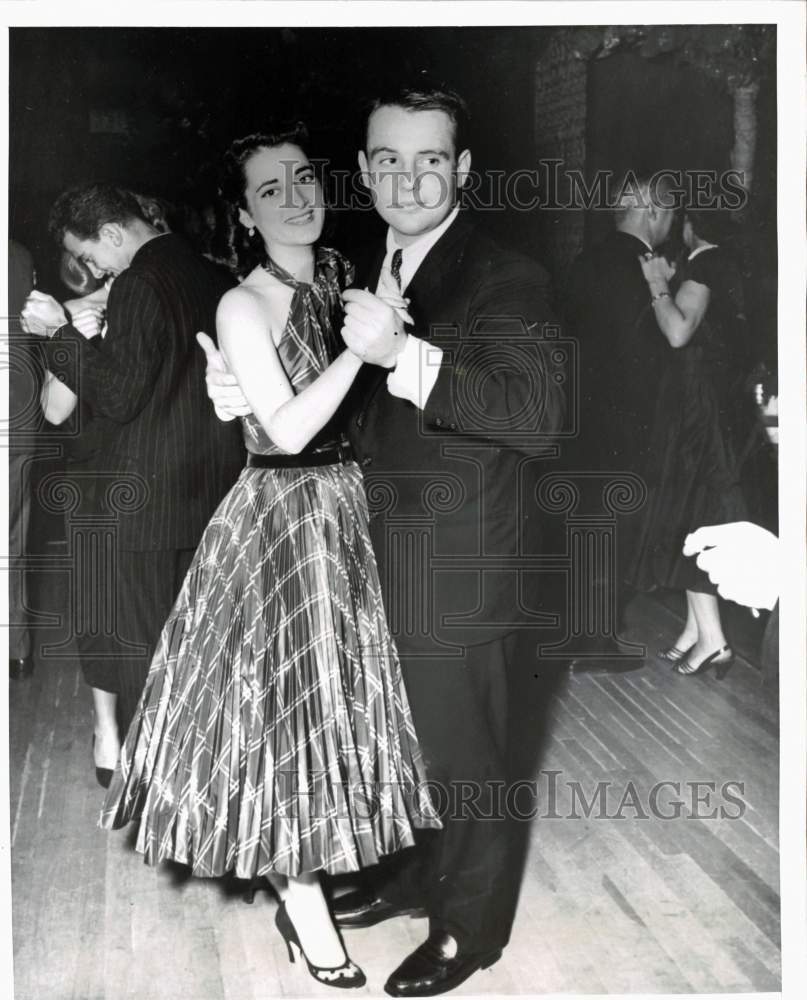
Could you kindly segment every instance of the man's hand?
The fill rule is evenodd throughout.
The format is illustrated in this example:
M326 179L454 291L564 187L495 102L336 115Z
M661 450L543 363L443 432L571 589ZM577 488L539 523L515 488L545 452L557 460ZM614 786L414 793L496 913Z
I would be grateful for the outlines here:
M381 298L365 290L351 288L342 293L345 304L345 321L341 332L343 340L350 351L364 362L387 368L393 368L405 343L404 320L409 316L405 311L405 301L398 296L394 299L390 297Z
M646 254L640 256L639 260L646 280L649 285L666 287L668 283L675 273L675 267L669 263L665 257Z
M52 337L55 331L69 322L64 309L53 297L35 290L28 297L21 313L21 322L23 329L34 335L45 337Z
M735 522L721 525L701 527L686 537L683 552L686 557L697 554L696 563L716 586L721 597L752 608L773 608L778 598L779 586L779 539L770 532L750 522Z
M90 339L100 334L104 321L104 310L98 307L88 306L89 307L79 308L71 312L71 316L70 321L73 327L79 331L85 338Z
M214 405L215 412L219 419L225 422L250 414L252 410L241 390L235 377L229 370L225 359L212 340L206 333L199 332L196 337L197 341L204 350L207 360L206 379L207 393Z

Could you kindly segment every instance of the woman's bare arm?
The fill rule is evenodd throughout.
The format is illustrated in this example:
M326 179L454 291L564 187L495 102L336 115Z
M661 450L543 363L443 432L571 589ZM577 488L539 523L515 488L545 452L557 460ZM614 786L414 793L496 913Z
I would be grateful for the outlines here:
M217 329L220 348L254 414L269 437L283 451L290 454L299 453L324 426L333 415L352 384L362 362L348 351L343 351L315 381L298 394L294 392L281 363L271 336L271 321L263 296L248 288L241 286L228 292L221 301L217 314Z

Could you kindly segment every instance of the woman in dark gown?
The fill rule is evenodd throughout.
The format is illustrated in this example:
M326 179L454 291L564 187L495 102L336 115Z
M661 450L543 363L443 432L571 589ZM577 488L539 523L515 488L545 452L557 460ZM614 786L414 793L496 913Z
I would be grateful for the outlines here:
M687 621L673 646L657 655L683 675L693 674L714 665L721 677L734 658L723 633L716 590L692 559L682 556L685 535L699 527L742 520L748 517L740 479L741 452L750 427L747 396L742 387L748 361L740 275L709 229L715 213L687 212L683 229L684 242L690 251L674 295L668 285L675 271L662 256L641 261L658 327L675 351L660 384L648 477L649 494L643 526L629 575L636 589L668 588L686 591Z
M92 629L89 619L98 614L90 580L83 574L81 578L82 591L75 611L82 614L76 641L83 678L92 690L94 718L92 747L96 778L103 787L108 787L120 750L116 706L119 687L117 672L103 630ZM93 414L88 406L50 372L46 370L41 395L42 410L47 421L57 427L72 418L73 426L66 442L65 475L73 484L80 499L80 512L83 517L102 514L103 506L97 477L103 475L103 466L99 467L98 457L107 419ZM109 286L96 280L84 264L65 251L60 264L60 276L65 285L81 297L64 302L74 327L88 339L105 333L104 313Z
M360 468L346 450L335 415L362 364L338 339L342 291L351 278L351 267L336 251L315 247L323 226L322 194L297 132L249 136L233 144L226 160L225 187L237 227L249 245L238 259L246 277L221 300L216 318L220 346L252 410L242 421L249 462L205 531L163 633L102 812L101 825L112 829L140 819L137 848L150 864L169 859L189 866L197 876L267 877L282 900L275 919L293 957L292 945L305 955L311 975L326 985L355 988L366 982L362 971L347 957L328 910L318 874L353 872L414 843L414 827L440 827L425 786L425 773L395 650L383 607Z

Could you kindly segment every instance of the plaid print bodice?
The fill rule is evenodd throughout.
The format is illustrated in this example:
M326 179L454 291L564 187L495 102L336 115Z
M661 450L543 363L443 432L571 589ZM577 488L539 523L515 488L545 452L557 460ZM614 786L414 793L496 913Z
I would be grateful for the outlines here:
M295 393L301 392L321 374L342 350L340 334L343 310L340 293L353 281L353 266L341 255L331 248L317 248L314 281L310 284L299 281L269 258L264 265L267 271L284 284L294 289L285 328L277 348L278 355ZM242 418L245 444L248 451L258 454L279 454L280 450L269 438L256 418L251 414ZM312 452L340 444L344 437L337 428L328 424L308 447Z

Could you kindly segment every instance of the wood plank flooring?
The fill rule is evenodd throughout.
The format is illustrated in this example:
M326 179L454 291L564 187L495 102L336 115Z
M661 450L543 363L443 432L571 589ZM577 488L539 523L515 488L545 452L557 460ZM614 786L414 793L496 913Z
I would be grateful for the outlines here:
M536 780L538 817L531 825L520 903L510 945L499 963L469 980L457 994L505 995L563 993L734 993L780 989L777 710L761 694L759 669L742 659L721 683L712 676L681 678L649 661L640 671L619 675L564 674L549 699ZM100 794L90 763L91 704L75 661L41 661L33 679L10 684L10 803L15 993L17 1000L254 1000L277 996L334 996L331 990L314 983L301 966L291 966L272 922L274 903L263 893L248 907L232 882L190 879L178 865L150 869L133 850L131 834L97 829ZM425 936L425 922L401 918L348 936L351 953L368 974L365 995L381 995L386 975ZM669 608L642 598L631 607L632 637L672 639L677 624ZM672 782L658 791L656 816L649 803L658 782ZM701 803L694 800L693 782L700 782ZM556 793L554 808L547 797L551 781Z

